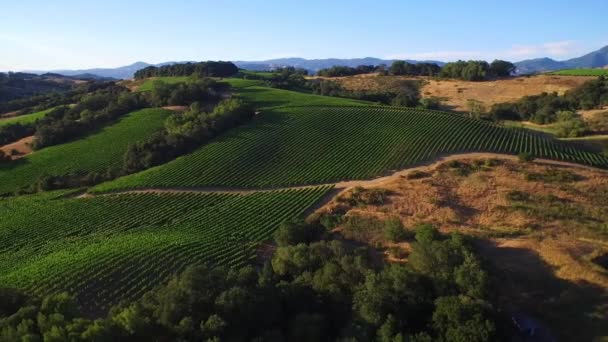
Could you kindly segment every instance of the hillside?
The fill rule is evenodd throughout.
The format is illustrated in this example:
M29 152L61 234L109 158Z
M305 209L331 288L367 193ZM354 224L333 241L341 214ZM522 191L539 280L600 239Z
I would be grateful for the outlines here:
M219 265L240 266L255 257L256 243L269 239L277 226L282 222L298 216L317 201L329 188L320 188L247 194L223 194L188 192L172 194L139 194L90 198L64 198L70 192L54 192L0 200L0 265L0 287L13 286L41 295L66 290L72 292L89 315L99 315L120 301L138 299L142 294L193 264L215 263Z
M144 109L127 115L114 124L106 127L94 134L82 139L42 149L9 164L0 165L0 194L13 192L30 187L42 176L57 176L72 173L84 175L91 172L103 172L108 168L121 166L123 157L129 144L138 141L145 139L155 132L163 128L164 120L170 115L171 111L160 109Z
M497 155L472 154L455 158L450 158L429 166L418 167L381 182L361 183L362 189L346 189L318 211L315 216L331 216L342 215L346 218L334 229L348 236L357 236L356 222L366 222L369 227L377 227L374 223L398 216L409 232L420 223L434 224L446 232L457 232L475 238L497 287L498 305L525 313L548 325L559 340L569 341L580 340L590 341L599 336L608 336L608 328L605 324L608 302L605 295L608 284L606 257L608 250L605 233L608 219L608 172L569 165L558 165L542 161L526 164L519 163L513 158ZM387 242L380 230L376 229L365 232L365 240L383 245L384 257L404 263L412 249L412 243L404 242L398 244ZM370 192L375 190L388 193L383 203L351 205L354 194Z
M257 86L247 86L238 90L238 95L255 103L260 114L250 123L231 131L192 153L160 166L97 186L94 191L100 192L131 188L168 187L235 187L249 188L328 183L341 180L373 178L394 170L411 166L447 154L465 151L489 151L515 154L526 151L540 157L573 161L603 167L608 167L608 159L599 155L578 150L573 146L518 130L508 129L479 120L472 120L459 115L441 112L376 106L345 99L318 96Z
M545 92L549 93L554 92L561 94L580 85L595 77L558 76L540 75L503 79L493 81L475 82L461 80L417 78L402 76L378 76L373 75L363 75L331 78L330 80L337 82L345 88L351 90L373 90L383 91L398 86L400 81L413 79L422 81L420 93L423 98L435 97L441 100L441 104L445 109L462 112L468 112L467 100L472 99L480 101L487 107L497 103L517 101L523 96L536 95Z

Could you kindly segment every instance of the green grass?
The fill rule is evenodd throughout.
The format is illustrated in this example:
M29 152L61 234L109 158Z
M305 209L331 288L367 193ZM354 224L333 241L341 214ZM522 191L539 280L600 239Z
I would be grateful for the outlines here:
M51 108L49 109L29 114L21 115L4 119L0 119L0 127L12 124L27 124L36 122L39 119L43 117L55 108Z
M584 68L578 69L566 69L555 71L548 74L554 75L569 76L608 76L608 69Z
M543 125L538 125L530 124L525 122L517 121L506 120L501 123L506 127L515 128L523 128L548 134L555 135L557 130L556 131L555 125L551 124Z
M70 173L85 173L93 171L102 171L111 167L118 167L122 165L123 156L129 144L138 141L143 141L153 133L160 130L164 127L164 121L172 112L162 109L144 109L125 115L116 123L102 129L98 132L80 140L49 147L35 152L23 158L7 164L0 165L0 194L13 192L31 185L42 175L62 175Z
M152 89L152 87L153 83L157 80L159 80L165 83L172 84L183 83L193 78L189 76L175 76L173 77L162 77L146 79L139 87L137 90L140 91L148 91Z
M102 192L120 189L151 187L175 187L214 186L258 188L310 184L321 184L350 179L367 179L433 159L441 155L470 151L483 151L516 154L526 150L538 157L571 161L608 168L608 159L597 154L584 152L562 142L532 134L524 130L509 129L483 121L469 119L459 115L434 111L363 105L347 106L319 106L325 98L288 92L279 97L277 92L260 87L247 87L242 93L244 97L254 96L259 106L265 106L260 115L248 124L232 130L190 154L163 165L97 186L93 191ZM309 105L294 107L281 106L290 102ZM330 98L328 102L334 103L347 100Z
M247 194L189 193L163 194L137 194L106 196L91 198L61 198L67 192L55 192L10 198L0 200L0 287L17 287L39 295L65 291L74 293L85 309L92 312L105 309L121 300L132 300L191 265L198 264L241 265L254 257L257 243L268 240L279 224L300 215L324 195L328 186L289 191L259 192Z

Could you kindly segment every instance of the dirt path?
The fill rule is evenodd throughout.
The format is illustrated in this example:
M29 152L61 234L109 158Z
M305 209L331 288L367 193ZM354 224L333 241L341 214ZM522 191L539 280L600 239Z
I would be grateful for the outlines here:
M331 183L317 184L283 187L259 188L208 187L178 187L156 188L145 188L126 190L120 190L99 194L84 193L77 196L77 198L86 198L98 196L103 196L123 194L160 193L219 193L246 194L258 192L267 192L281 190L295 190L311 188L321 186L333 186L334 190L331 191L332 197L342 192L355 187L371 187L380 186L415 171L419 171L426 172L435 170L438 166L448 161L464 159L486 159L490 158L505 159L515 161L519 160L517 156L494 153L482 153L472 152L442 156L426 162L404 169L395 172L390 175L369 180L354 180ZM608 171L580 164L544 159L535 159L533 163L541 165L547 165L607 172Z

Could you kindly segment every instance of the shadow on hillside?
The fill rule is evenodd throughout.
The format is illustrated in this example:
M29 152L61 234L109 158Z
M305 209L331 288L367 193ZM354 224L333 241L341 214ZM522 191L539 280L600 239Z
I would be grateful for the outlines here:
M480 247L487 261L499 304L506 312L538 318L541 331L543 326L547 326L548 336L554 335L558 340L571 341L590 341L599 336L608 336L608 294L606 290L596 285L585 282L573 282L564 280L555 276L556 269L545 261L535 252L527 248L501 247L490 241L480 241ZM538 338L533 341L552 340Z

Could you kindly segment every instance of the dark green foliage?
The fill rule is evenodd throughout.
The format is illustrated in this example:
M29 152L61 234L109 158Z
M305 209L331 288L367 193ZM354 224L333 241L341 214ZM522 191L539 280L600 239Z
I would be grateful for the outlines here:
M515 69L514 65L508 61L496 60L489 64L484 61L460 61L445 64L441 69L440 76L450 78L460 79L468 81L481 81L498 77L507 77L511 75Z
M532 153L526 152L522 152L518 154L518 158L520 162L529 163L527 162L532 162L535 158L535 157Z
M490 341L496 339L496 328L490 317L489 313L491 310L486 303L477 301L466 297L450 296L438 298L435 302L435 311L433 314L433 327L444 337L443 341L463 342Z
M187 112L175 114L167 119L165 126L166 130L152 136L148 141L135 143L130 145L124 157L124 164L123 169L125 173L134 173L166 162L191 151L212 138L231 128L247 121L253 117L255 111L240 99L227 99L218 103L210 112L206 112L199 103L194 103Z
M71 84L68 82L57 82L52 80L44 75L38 75L26 73L16 73L11 72L7 73L0 73L0 103L5 103L11 101L46 93L55 92L59 93L64 92L72 88ZM0 108L0 113L4 111Z
M151 66L145 68L137 71L134 75L134 79L142 79L152 77L177 76L186 76L195 75L201 77L228 77L237 73L238 69L232 62L214 61L206 61L208 62L190 63L186 63L167 65L159 67Z
M410 63L403 61L394 61L388 70L391 75L399 76L403 75L412 76L434 76L438 75L441 69L439 66L433 63Z
M275 70L270 77L262 77L268 87L290 90L302 91L306 91L309 86L307 82L304 77L308 72L304 69L299 69L292 67L283 67Z
M573 111L583 109L588 109L601 108L608 103L608 80L604 77L599 77L598 79L589 81L567 92L562 97L556 93L543 93L539 95L526 96L515 102L511 103L501 103L493 106L491 112L492 117L497 120L528 120L540 124L552 123L558 121L558 113L561 111Z
M406 107L427 106L430 108L436 106L437 102L427 101L424 106L420 102L420 97L419 90L420 86L418 81L408 80L402 80L395 86L389 90L383 91L354 91L346 89L336 82L328 80L310 80L307 85L312 91L315 94L326 96L340 97L367 101L396 106Z
M102 125L134 110L148 106L142 95L129 93L127 88L115 86L84 96L77 105L72 107L62 106L51 111L45 116L36 122L36 130L33 148L38 149L49 146L59 144L83 135L98 128Z
M492 307L462 285L479 282L479 274L484 274L469 248L458 238L442 238L439 234L417 243L448 247L453 250L452 256L464 255L462 264L456 266L449 284L455 289L448 294L437 292L433 285L437 278L407 265L388 265L380 270L372 267L367 249L354 249L338 241L324 241L278 247L271 263L266 263L259 272L252 267L234 269L210 268L205 266L191 267L164 285L145 294L142 299L114 307L106 317L93 321L81 318L73 299L65 294L50 296L40 301L9 291L0 292L1 308L6 318L0 317L0 331L4 340L34 339L84 341L128 341L153 340L258 341L433 341L493 341L497 339ZM444 269L455 264L451 259L431 257L436 268Z
M394 243L401 242L407 239L409 235L402 223L400 217L392 217L384 221L384 235L385 239L389 241Z
M273 237L278 246L295 245L301 243L305 243L307 244L312 242L321 240L324 236L326 232L325 227L321 225L312 223L307 223L302 220L296 220L298 221L286 222L281 225L273 235Z
M187 105L197 101L200 102L212 102L217 101L220 97L221 93L228 90L227 84L219 82L209 78L203 78L190 81L173 84L157 80L152 83L152 87L148 94L150 105L157 107L172 105Z
M34 129L33 125L29 124L24 124L14 123L16 124L11 124L0 127L0 145L4 145L13 142L30 135L34 134Z
M368 74L377 71L379 68L372 65L361 65L354 68L345 66L335 66L328 68L319 70L317 73L318 76L327 77L340 77L357 75L362 74Z

